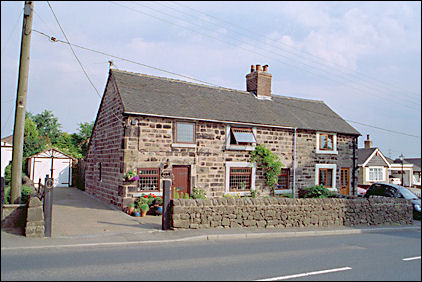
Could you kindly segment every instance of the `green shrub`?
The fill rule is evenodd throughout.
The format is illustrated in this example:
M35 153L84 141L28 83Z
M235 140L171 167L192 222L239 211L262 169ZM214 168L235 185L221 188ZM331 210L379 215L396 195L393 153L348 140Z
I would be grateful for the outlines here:
M140 210L142 210L143 212L147 212L149 209L149 205L146 203L142 203L144 204L141 204L140 208L139 206Z
M316 185L307 188L299 189L298 194L299 194L299 198L323 198L334 197L336 194L332 192L323 186L321 185Z
M31 194L34 193L34 189L28 186L22 186L21 191L21 204L26 204L28 201ZM4 204L10 204L11 197L10 192L10 186L5 186L4 195Z
M148 198L146 198L142 196L140 197L135 200L135 204L136 208L140 208L140 206L144 204L148 204Z
M5 186L8 186L10 184L11 180L11 172L12 162L10 161L8 165L5 168L4 176L5 182Z
M191 198L194 199L205 199L206 197L206 193L203 189L195 188L194 187L193 192Z
M265 173L266 179L266 184L271 187L277 184L279 175L283 166L284 166L279 159L280 158L269 149L264 146L265 145L258 144L253 151L250 152L251 156L250 161L257 164L261 166Z

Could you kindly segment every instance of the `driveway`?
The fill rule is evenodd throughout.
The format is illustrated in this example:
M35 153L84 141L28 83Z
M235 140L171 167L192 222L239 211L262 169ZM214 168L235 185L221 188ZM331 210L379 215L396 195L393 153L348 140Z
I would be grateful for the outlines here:
M52 237L62 237L112 235L122 233L149 233L161 230L161 216L132 217L101 202L85 192L73 187L55 187L53 194L52 229Z

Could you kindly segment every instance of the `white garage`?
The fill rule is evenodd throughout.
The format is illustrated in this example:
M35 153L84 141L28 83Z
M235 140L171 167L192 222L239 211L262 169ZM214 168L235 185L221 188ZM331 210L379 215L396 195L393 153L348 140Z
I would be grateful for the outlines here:
M54 187L69 187L73 184L71 183L72 177L72 168L73 158L63 153L56 149L49 149L44 151L33 156L27 158L28 166L28 174L30 178L34 183L35 187L38 187L39 179L41 179L41 183L44 185L46 175L48 175L54 179Z

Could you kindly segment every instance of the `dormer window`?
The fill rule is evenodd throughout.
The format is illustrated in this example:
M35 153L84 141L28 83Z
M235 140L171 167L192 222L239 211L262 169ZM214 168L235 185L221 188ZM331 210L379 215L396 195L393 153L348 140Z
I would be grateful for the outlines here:
M238 127L231 127L229 124L227 127L227 133L226 137L227 137L226 147L227 149L236 150L253 150L256 144L256 128Z
M337 135L334 133L317 132L316 137L316 152L322 154L338 154L337 149Z

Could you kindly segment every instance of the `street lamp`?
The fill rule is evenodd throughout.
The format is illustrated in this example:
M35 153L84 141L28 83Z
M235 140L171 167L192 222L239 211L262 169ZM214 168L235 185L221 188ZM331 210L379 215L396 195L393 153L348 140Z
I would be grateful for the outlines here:
M400 160L402 165L401 178L401 185L404 186L403 181L403 165L404 157L402 153L399 157Z

